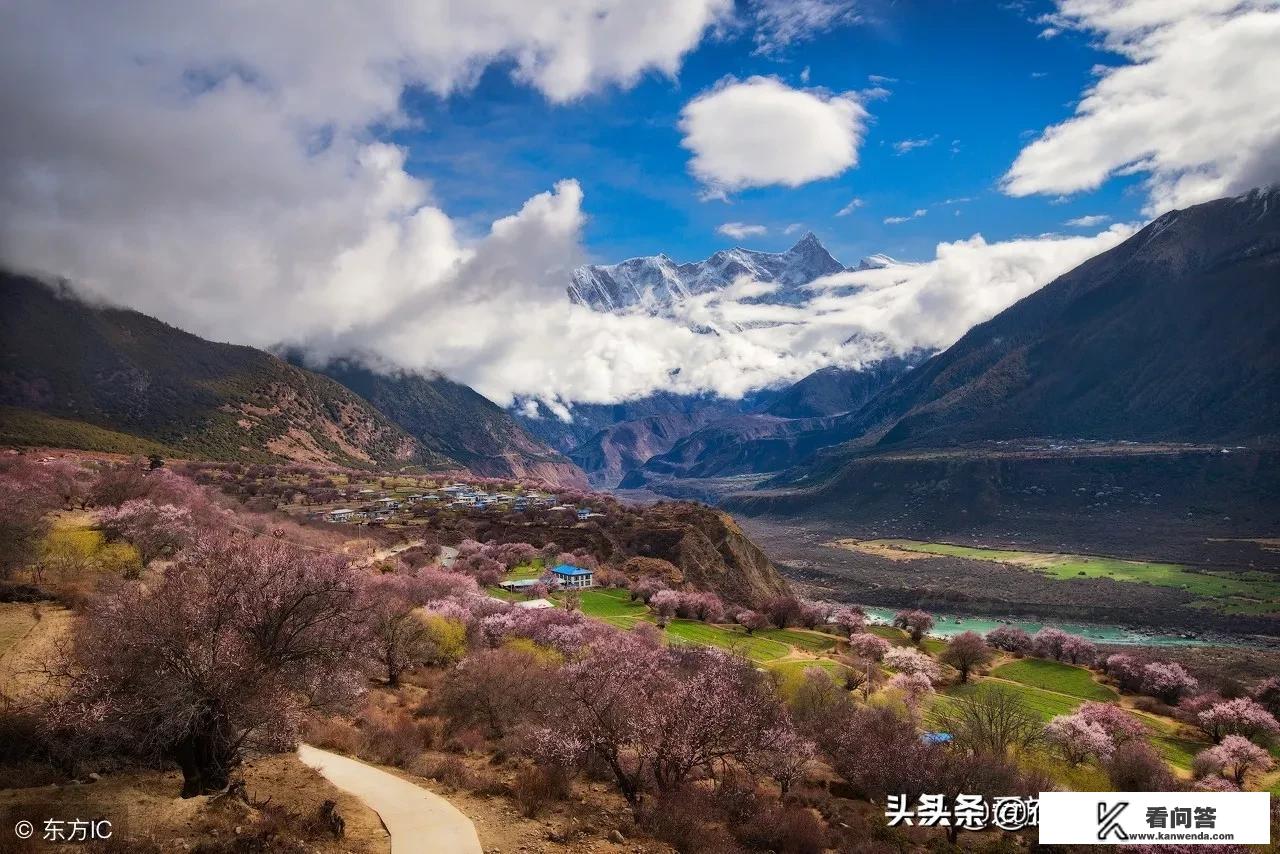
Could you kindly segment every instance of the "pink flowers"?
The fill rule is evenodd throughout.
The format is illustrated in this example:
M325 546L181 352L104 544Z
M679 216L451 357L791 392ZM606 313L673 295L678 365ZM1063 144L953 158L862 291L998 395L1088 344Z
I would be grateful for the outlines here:
M911 675L921 674L931 682L937 681L941 675L939 665L929 656L909 647L893 647L884 654L883 660L886 665L904 674Z
M908 632L913 642L919 643L923 636L934 626L934 619L930 614L922 610L902 610L896 614L893 621L894 625Z
M1103 760L1109 757L1115 748L1115 743L1104 727L1077 714L1054 717L1044 728L1044 736L1047 742L1058 750L1065 760L1071 764L1076 765L1091 757Z
M865 614L859 609L847 607L838 607L833 612L830 619L837 626L848 635L853 635L861 632L865 629L866 619Z
M1024 629L1012 626L1001 626L986 634L986 642L993 648L1017 654L1026 654L1030 652L1032 647L1032 638Z
M190 511L172 504L157 504L149 499L132 499L116 508L109 508L98 513L98 522L108 539L124 539L135 547L144 566L167 551L175 551L183 546L195 532Z
M1115 705L1098 702L1085 702L1074 714L1057 716L1045 726L1044 737L1072 764L1078 764L1089 758L1105 761L1111 756L1117 746L1146 735L1146 727L1134 717Z
M880 661L891 648L891 644L885 639L873 634L865 633L852 635L849 640L850 651L856 656L873 661Z
M1196 755L1194 767L1201 777L1217 773L1234 782L1236 786L1242 786L1247 775L1252 772L1269 770L1274 767L1274 762L1268 752L1241 735L1226 735L1220 743Z
M1113 741L1117 745L1146 735L1148 729L1135 717L1116 705L1102 702L1087 701L1073 714L1086 722L1096 724L1101 727Z
M1142 690L1169 704L1176 704L1180 697L1196 688L1197 682L1180 664L1167 662L1153 662L1143 666L1141 680Z
M902 672L893 676L887 683L887 688L901 692L906 703L913 710L918 710L920 705L927 696L933 693L933 687L929 676L923 672L908 673Z
M654 613L665 619L677 616L687 619L697 619L709 622L723 622L725 618L724 606L718 596L710 593L682 592L664 589L656 591L649 600L649 604Z
M1238 698L1218 703L1199 713L1198 718L1199 726L1216 742L1224 741L1227 737L1238 736L1250 739L1275 736L1280 730L1280 723L1264 708L1254 700L1249 698Z
M129 584L96 599L78 628L70 660L63 662L68 690L64 707L68 721L86 723L96 736L181 762L186 795L222 789L243 748L289 745L302 710L310 708L329 709L353 699L363 689L364 644L358 580L341 558L299 551L285 542L269 539L246 540L217 532L199 535L163 575L150 585ZM96 721L78 719L78 709L95 709Z

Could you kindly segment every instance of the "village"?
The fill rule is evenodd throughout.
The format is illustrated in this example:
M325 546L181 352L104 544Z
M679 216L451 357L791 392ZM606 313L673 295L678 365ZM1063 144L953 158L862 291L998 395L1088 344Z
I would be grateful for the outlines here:
M588 507L565 503L559 496L539 490L521 490L489 492L481 486L459 482L452 482L437 489L396 494L398 490L364 488L343 492L342 499L357 506L337 506L329 509L309 510L308 517L315 520L344 524L384 523L413 516L418 511L434 507L466 512L522 513L532 511L546 511L563 513L581 521L603 515Z

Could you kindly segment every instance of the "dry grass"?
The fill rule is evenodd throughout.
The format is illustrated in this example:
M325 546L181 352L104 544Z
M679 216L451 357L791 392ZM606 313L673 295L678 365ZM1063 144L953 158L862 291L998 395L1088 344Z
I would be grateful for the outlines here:
M35 619L32 604L4 603L0 605L0 634L14 638L7 647L0 646L0 694L12 697L33 697L46 685L38 669L55 654L57 643L66 637L73 623L73 612L58 605L43 602L39 606L40 619Z
M108 818L117 830L116 848L102 847L101 852L136 852L186 850L209 852L240 851L383 854L389 850L389 840L377 816L356 799L337 789L290 754L259 758L242 769L251 805L234 796L178 798L182 780L177 772L134 770L105 775L98 783L0 791L0 814ZM320 809L325 800L334 800L346 824L345 839L335 840L320 819Z

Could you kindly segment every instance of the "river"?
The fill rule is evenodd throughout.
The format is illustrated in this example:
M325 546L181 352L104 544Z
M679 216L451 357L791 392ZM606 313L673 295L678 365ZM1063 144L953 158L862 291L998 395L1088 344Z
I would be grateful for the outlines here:
M1161 646L1230 646L1251 647L1263 645L1240 638L1215 637L1209 638L1187 638L1179 635L1097 624L1064 622L1054 621L1050 623L1020 620L935 614L936 625L930 634L944 639L968 630L983 634L1003 625L1018 627L1032 634L1049 624L1069 633L1086 638L1097 643L1122 645ZM863 607L871 623L891 624L895 613L892 609Z

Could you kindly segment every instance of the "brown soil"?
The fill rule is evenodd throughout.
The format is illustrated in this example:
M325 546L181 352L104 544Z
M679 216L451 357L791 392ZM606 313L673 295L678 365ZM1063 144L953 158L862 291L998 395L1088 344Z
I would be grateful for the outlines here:
M112 822L114 839L131 843L156 842L166 850L184 850L201 842L212 842L251 834L264 811L229 795L180 799L181 775L176 771L130 770L103 775L99 782L18 789L0 790L0 815L5 816L5 830L23 816L41 828L43 818L74 819L106 819ZM291 754L261 758L246 765L242 772L251 802L285 809L296 818L288 823L283 834L304 839L309 850L326 854L385 854L391 843L376 814L352 797L335 788ZM324 800L334 800L345 822L345 837L337 841L312 822ZM59 850L76 851L78 846L59 846Z

